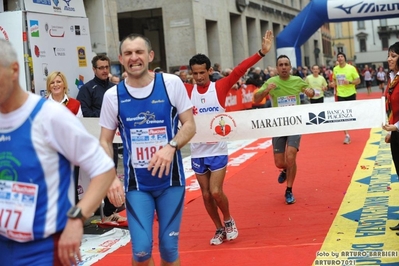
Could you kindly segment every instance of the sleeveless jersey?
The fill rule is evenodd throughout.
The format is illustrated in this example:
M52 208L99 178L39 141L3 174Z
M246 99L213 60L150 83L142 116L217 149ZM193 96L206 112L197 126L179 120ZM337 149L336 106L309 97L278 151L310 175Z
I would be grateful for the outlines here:
M207 90L204 94L200 94L197 89L197 85L195 85L191 94L191 100L193 104L193 109L194 115L202 115L212 113L222 113L226 111L222 106L218 100L216 87L215 86L215 82L211 82ZM227 142L223 141L213 143L191 143L191 158L200 158L214 156L224 155L228 155Z
M40 121L38 114L42 107L46 103L46 99L41 98L23 124L10 132L0 132L0 220L4 222L0 226L0 241L7 239L12 239L19 242L25 242L45 238L55 233L63 230L66 224L65 214L72 205L73 187L73 167L68 160L54 149L45 144L45 138L40 126L36 126ZM5 224L4 219L6 215L9 215ZM64 195L71 195L71 200Z
M147 170L149 162L155 153L163 147L177 134L179 121L177 110L170 102L166 89L162 74L156 73L154 79L154 86L149 96L143 99L135 98L129 94L123 81L117 85L118 105L118 112L119 128L123 142L124 151L123 160L125 172L125 187L126 191L136 190L147 191L161 190L171 186L185 186L185 181L184 170L180 151L176 151L174 158L171 164L169 175L165 175L161 178L151 175L151 171Z

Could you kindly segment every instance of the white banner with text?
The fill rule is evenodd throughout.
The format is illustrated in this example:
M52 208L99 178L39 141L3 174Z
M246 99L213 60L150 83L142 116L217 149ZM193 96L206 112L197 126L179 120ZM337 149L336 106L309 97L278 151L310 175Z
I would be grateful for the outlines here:
M229 141L236 140L295 135L358 129L381 127L386 120L385 109L385 100L383 96L381 99L360 100L317 104L309 104L277 108L267 108L223 113L200 115L195 117L195 121L197 126L197 131L191 142L206 142ZM100 137L100 127L98 123L99 118L81 118L82 122L90 133L97 137ZM117 143L122 142L118 131L113 142Z

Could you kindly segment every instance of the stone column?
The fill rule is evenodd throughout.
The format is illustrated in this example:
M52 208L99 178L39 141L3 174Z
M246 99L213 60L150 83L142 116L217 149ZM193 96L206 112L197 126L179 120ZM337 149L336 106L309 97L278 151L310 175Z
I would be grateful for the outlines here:
M106 54L110 58L112 62L118 61L119 37L118 29L117 10L117 0L85 0L84 2L86 11L86 15L89 20L90 35L91 39L92 47L93 52L97 54Z

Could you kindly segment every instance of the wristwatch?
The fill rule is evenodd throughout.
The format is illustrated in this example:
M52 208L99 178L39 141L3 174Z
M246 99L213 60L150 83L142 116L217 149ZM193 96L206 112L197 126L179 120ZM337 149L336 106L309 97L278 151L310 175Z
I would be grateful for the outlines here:
M71 218L72 219L81 219L84 224L85 220L87 219L83 216L81 208L77 206L72 206L74 207L71 207L67 213L67 217Z
M178 144L175 140L171 139L173 140L170 140L168 144L172 147L176 149L177 151L178 149Z

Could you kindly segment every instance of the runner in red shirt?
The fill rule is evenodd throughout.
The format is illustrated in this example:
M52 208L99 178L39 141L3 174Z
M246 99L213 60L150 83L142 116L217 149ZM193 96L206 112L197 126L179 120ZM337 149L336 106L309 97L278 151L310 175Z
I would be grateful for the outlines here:
M224 240L234 240L238 235L238 231L234 220L230 214L228 200L223 191L223 184L225 176L228 159L227 143L224 140L219 142L205 143L192 143L191 148L192 168L195 173L200 186L206 210L211 218L216 227L216 232L214 236L210 241L210 245L217 245L222 244ZM273 35L271 31L267 31L263 37L262 48L255 54L241 62L228 76L214 82L209 81L212 73L211 63L208 57L202 54L197 54L190 59L189 64L196 84L185 84L190 98L193 104L193 109L194 115L200 115L212 113L224 113L226 97L231 87L246 73L247 69L254 65L268 53L271 47L273 39ZM219 120L220 135L228 135L230 131L228 122L220 115ZM222 212L224 224L223 224L218 212L218 208Z

